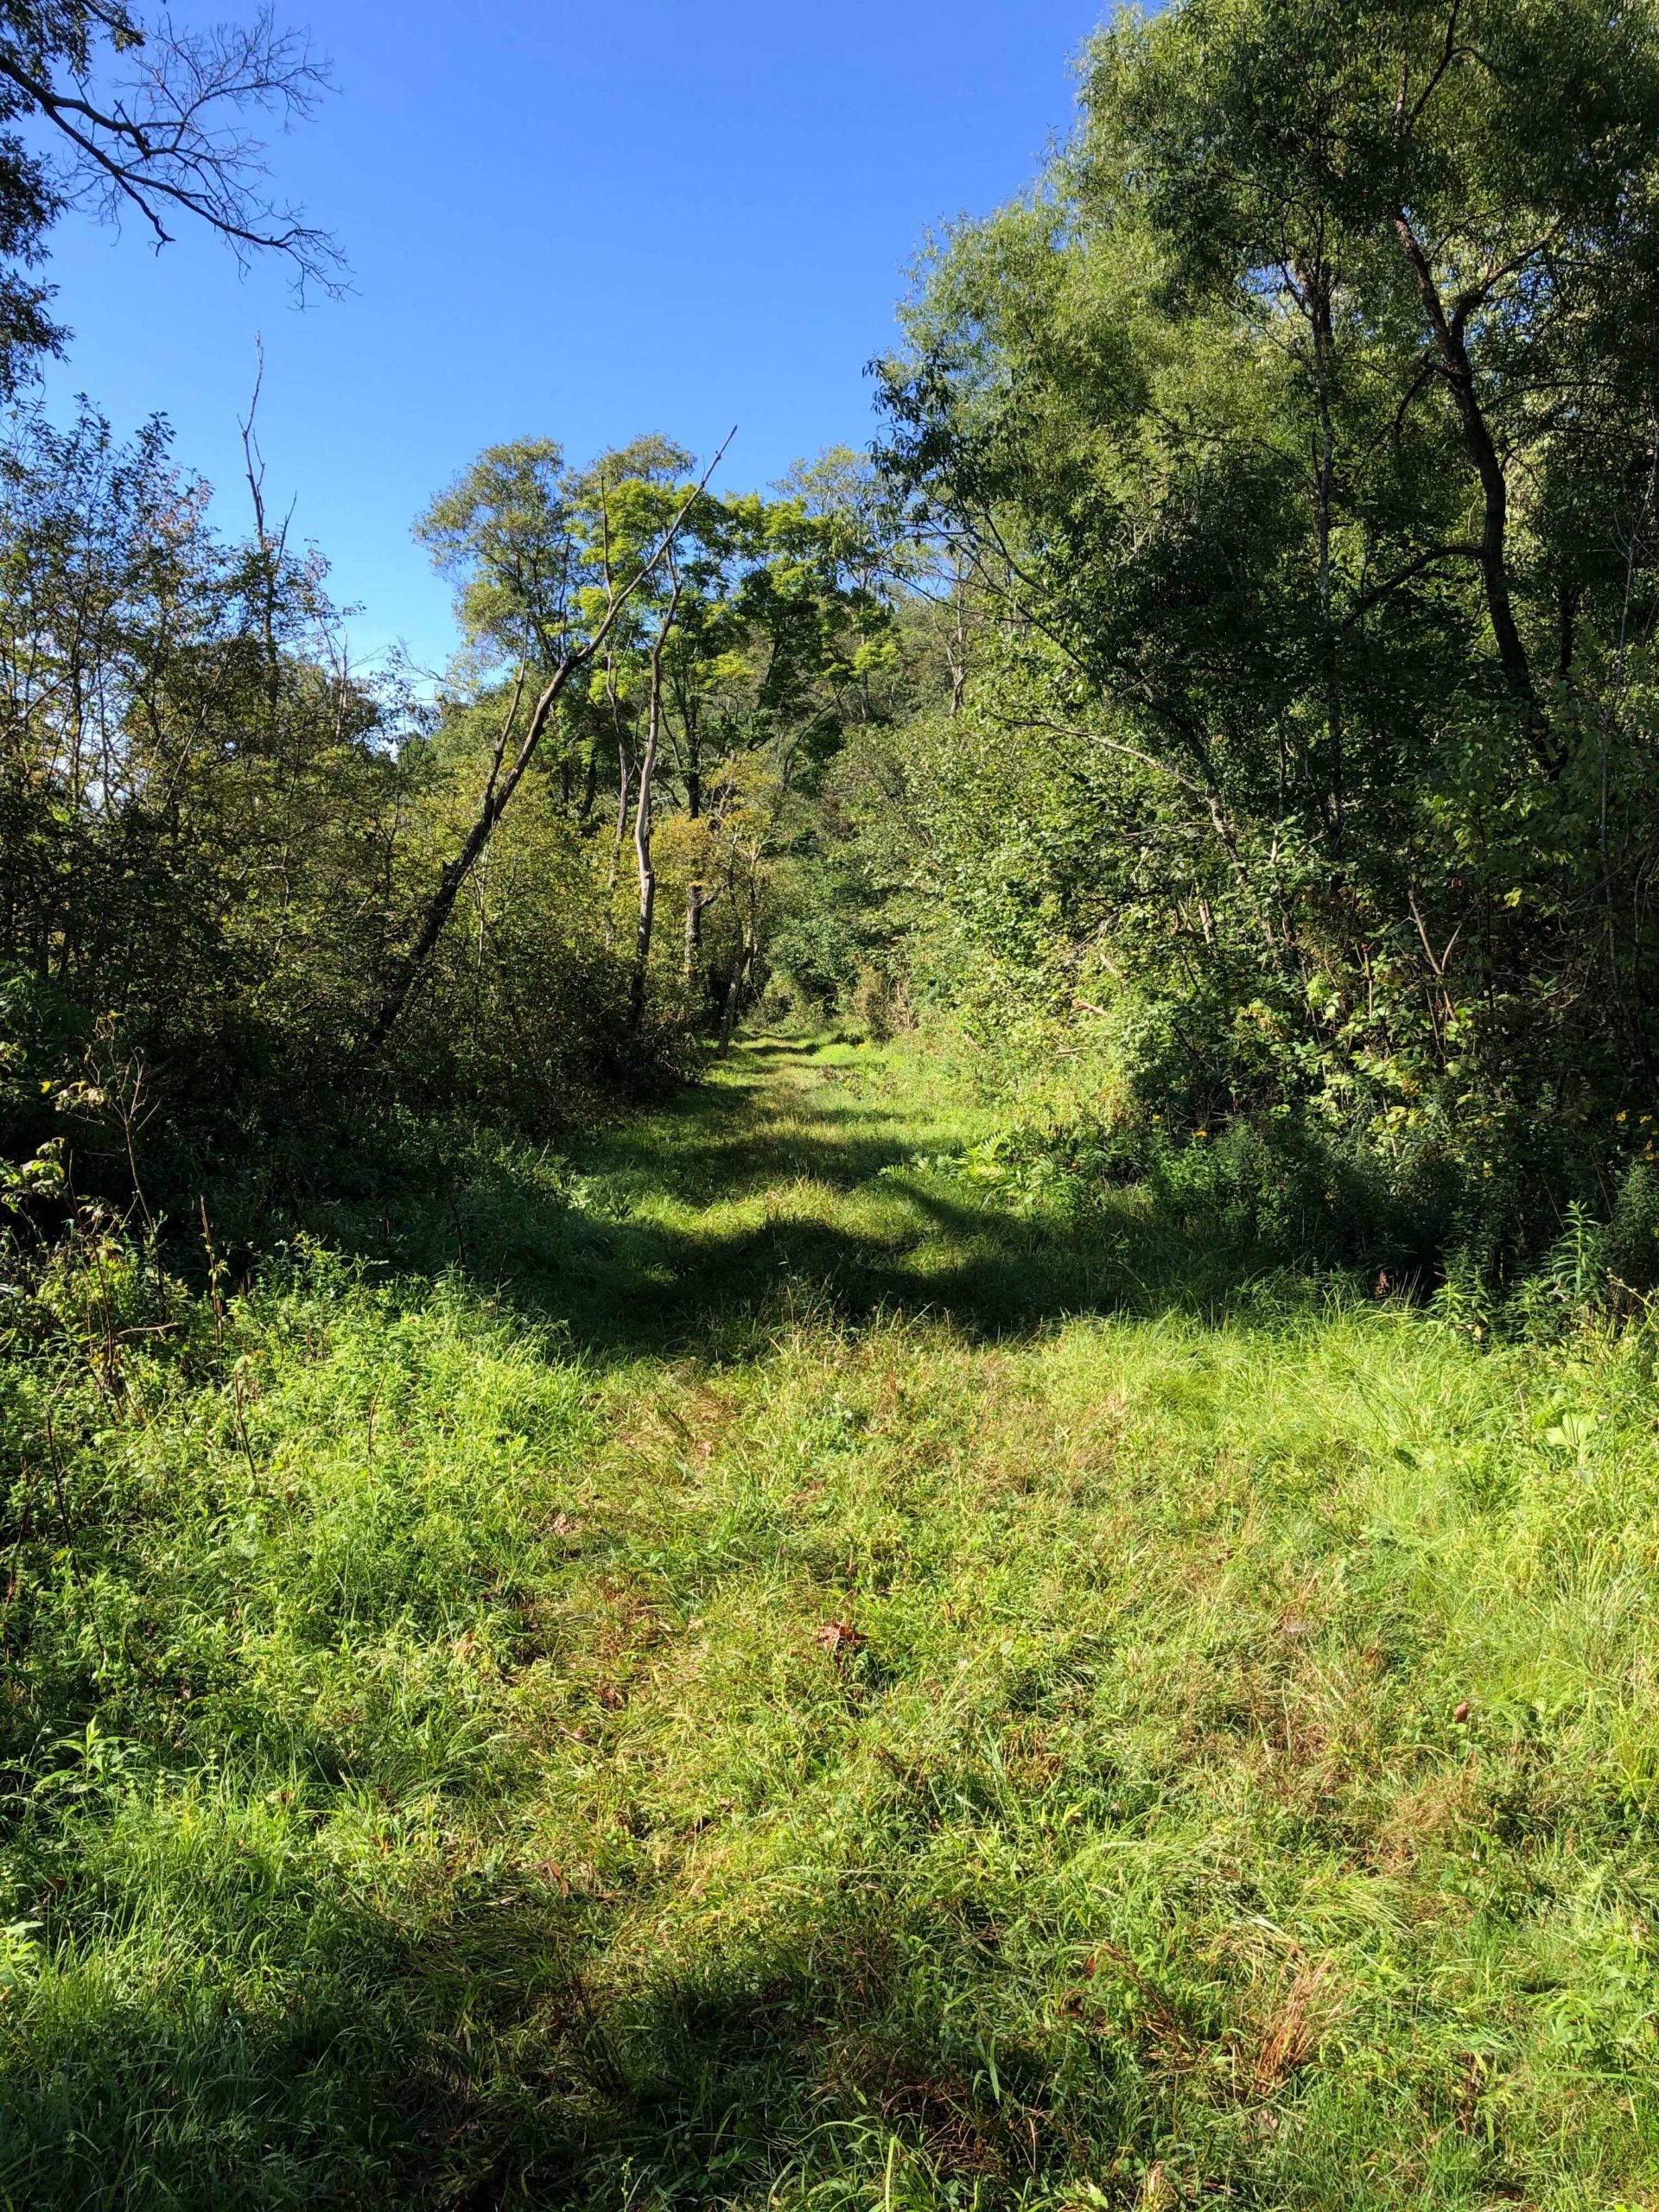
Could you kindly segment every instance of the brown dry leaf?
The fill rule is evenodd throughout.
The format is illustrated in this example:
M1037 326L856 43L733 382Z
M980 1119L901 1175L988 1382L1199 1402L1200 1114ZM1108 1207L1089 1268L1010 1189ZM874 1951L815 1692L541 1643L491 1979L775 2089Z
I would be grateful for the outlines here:
M815 1636L817 1643L839 1662L849 1652L858 1649L868 1643L868 1639L850 1621L833 1620L821 1626Z

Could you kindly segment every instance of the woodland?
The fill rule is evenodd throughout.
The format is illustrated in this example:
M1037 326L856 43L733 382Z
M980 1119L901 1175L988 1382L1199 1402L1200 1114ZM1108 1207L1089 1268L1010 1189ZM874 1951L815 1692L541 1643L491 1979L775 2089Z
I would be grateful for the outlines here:
M60 221L206 230L328 299L340 250L283 202L261 140L307 117L327 79L306 41L268 15L200 33L117 0L0 1L0 2203L45 2207L485 2206L1168 2212L1181 2205L1624 2212L1659 2203L1659 11L1638 0L1181 0L1105 22L1077 55L1076 116L1034 181L922 245L862 450L831 447L750 493L659 428L575 454L545 425L481 451L412 523L453 596L460 647L439 683L353 664L324 557L268 510L253 387L242 485L209 494L158 416L134 436L43 404L40 366L73 345L48 257Z

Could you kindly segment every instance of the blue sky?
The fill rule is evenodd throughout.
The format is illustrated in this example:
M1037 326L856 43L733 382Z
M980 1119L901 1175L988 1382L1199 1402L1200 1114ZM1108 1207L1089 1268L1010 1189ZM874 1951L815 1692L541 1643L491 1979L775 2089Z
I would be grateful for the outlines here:
M736 423L725 483L763 486L800 454L872 434L866 361L889 342L906 265L931 226L994 206L1027 183L1072 110L1071 59L1102 11L1085 0L488 0L469 10L429 0L338 0L313 12L277 3L278 19L308 22L340 86L316 119L273 148L283 185L339 237L353 267L353 294L296 314L274 268L240 278L228 253L203 239L183 239L156 257L136 229L116 240L70 218L55 234L53 273L75 340L47 385L54 409L84 389L124 432L155 409L175 423L180 459L213 480L227 527L246 521L235 421L251 387L257 334L268 361L260 419L270 499L331 558L336 596L363 606L351 626L354 652L371 658L401 636L425 664L441 664L454 644L447 594L409 537L412 517L483 445L526 433L558 437L574 459L653 429L707 452ZM175 10L187 18L238 12L227 1Z

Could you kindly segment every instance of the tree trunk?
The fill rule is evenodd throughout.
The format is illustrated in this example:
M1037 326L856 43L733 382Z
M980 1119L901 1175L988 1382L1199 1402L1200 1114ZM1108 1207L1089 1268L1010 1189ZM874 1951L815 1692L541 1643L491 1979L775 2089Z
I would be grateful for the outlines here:
M687 887L683 974L687 985L695 980L701 953L702 911L709 902L704 897L701 882L694 874ZM702 796L700 743L695 710L683 709L686 728L686 760L685 787L687 819L694 822L701 819Z
M537 751L558 701L573 677L601 650L627 604L671 551L689 513L725 453L728 435L636 574L620 591L612 591L605 614L591 638L567 652L537 699L525 735L511 768L503 778L501 769L518 706L524 672L521 670L509 719L497 743L480 810L458 854L445 866L411 946L397 963L379 1007L359 1050L364 1061L376 1057L401 1015L442 934L459 893ZM680 589L677 582L673 602L677 607Z
M656 879L652 853L652 798L658 747L659 700L653 671L649 733L640 767L634 817L634 842L639 887L634 964L632 981L630 1017L632 1027L637 1030L643 1020L648 966L653 931Z
M722 1056L729 1051L739 1017L742 1010L746 985L752 984L756 948L751 930L746 926L740 951L728 981L722 1013L718 1050Z
M1331 270L1321 263L1304 283L1311 327L1319 429L1319 450L1316 477L1318 576L1325 692L1328 757L1322 797L1332 846L1340 852L1343 836L1344 750L1337 631L1333 618L1332 538L1334 524L1335 461L1336 442L1332 405L1334 359Z
M653 931L656 879L652 851L653 785L661 739L663 708L662 656L677 615L682 589L677 575L670 603L653 641L651 652L647 738L639 772L639 785L634 817L634 842L639 887L639 902L634 965L631 996L631 1021L635 1031L641 1026L645 1012L647 976Z
M751 883L739 956L729 978L723 1007L718 1048L721 1055L728 1052L746 994L752 995L758 957L758 917L754 888Z
M952 593L954 620L954 649L947 648L947 661L950 682L950 712L954 718L963 711L967 678L967 613L964 565L958 553L953 561Z
M628 825L632 790L632 760L614 696L614 671L608 679L612 697L613 716L615 726L618 761L618 800L614 836L607 878L605 930L607 950L613 946L615 930L614 906Z
M1554 766L1543 739L1537 696L1529 659L1514 614L1507 572L1507 485L1503 466L1481 404L1464 336L1461 309L1448 317L1430 265L1404 212L1396 214L1394 226L1412 271L1439 358L1436 366L1453 400L1465 445L1481 486L1484 510L1480 557L1487 608L1502 670L1512 695L1527 708L1535 732L1534 745L1541 762L1554 772Z
M744 964L743 956L741 951L728 980L722 1011L718 1047L719 1052L722 1056L729 1051L740 1009L740 1001Z

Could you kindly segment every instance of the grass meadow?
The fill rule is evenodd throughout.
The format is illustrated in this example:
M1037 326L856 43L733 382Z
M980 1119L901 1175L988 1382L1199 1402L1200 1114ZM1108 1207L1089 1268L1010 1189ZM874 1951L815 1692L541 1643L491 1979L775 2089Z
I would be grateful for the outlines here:
M238 1294L192 1298L111 1247L50 1284L1 1363L0 2203L21 2208L562 2205L600 2212L1421 2207L1595 2212L1659 2204L1659 1338L1645 1325L1542 1347L1479 1344L1419 1307L1247 1269L1149 1218L1131 1191L1079 1216L1014 1203L938 1166L983 1132L970 1084L905 1052L772 1040L579 1160L480 1158L445 1203L326 1222Z

